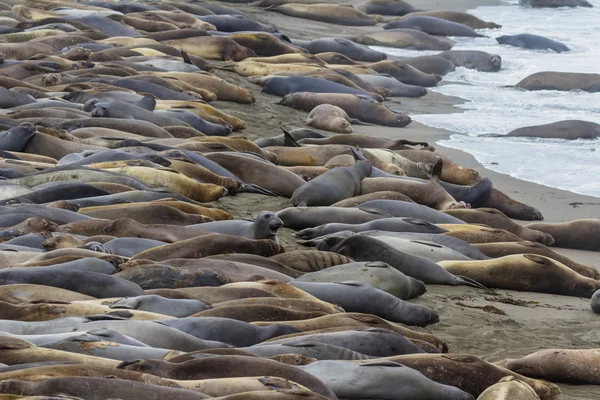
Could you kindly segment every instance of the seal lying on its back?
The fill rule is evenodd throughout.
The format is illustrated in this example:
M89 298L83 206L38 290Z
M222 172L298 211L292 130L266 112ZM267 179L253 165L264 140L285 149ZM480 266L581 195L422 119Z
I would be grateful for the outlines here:
M560 42L537 35L527 34L521 34L517 35L504 35L496 38L497 42L501 44L505 44L517 47L528 49L553 50L558 53L565 52L570 50L567 46Z

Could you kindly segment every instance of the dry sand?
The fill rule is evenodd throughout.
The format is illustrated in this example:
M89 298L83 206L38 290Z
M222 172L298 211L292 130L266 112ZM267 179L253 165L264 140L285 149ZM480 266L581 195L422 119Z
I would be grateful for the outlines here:
M600 316L591 313L588 299L524 292L501 290L483 291L467 287L453 287L428 285L428 293L415 301L435 309L440 315L440 322L425 329L447 341L451 352L472 354L492 362L507 358L520 357L545 348L600 348ZM600 199L581 195L528 182L494 172L481 165L469 154L440 146L436 142L447 138L453 132L427 127L414 121L408 128L395 128L354 126L355 133L381 137L410 139L430 142L441 153L462 165L472 167L493 181L494 186L517 200L533 205L542 212L547 222L557 222L599 216ZM249 126L242 134L252 139L280 134L279 126L302 127L308 113L277 105L279 98L260 93L261 88L232 73L221 71L214 72L251 90L258 102L250 106L219 102L218 107L245 120ZM354 36L361 31L381 29L378 27L346 27L289 17L244 5L226 3L245 12L261 22L270 24L293 38L309 39L326 36ZM420 99L392 99L385 104L410 114L462 112L454 106L464 100L431 93ZM257 195L244 194L222 199L218 202L238 218L249 217L264 209L276 211L286 206L287 199L267 198ZM425 9L467 10L482 5L499 4L493 0L412 0L412 5ZM600 399L600 387L594 386L559 385L563 392L559 399ZM561 249L557 250L580 262L600 268L600 253ZM291 231L283 229L282 244L291 249L300 247L291 236Z

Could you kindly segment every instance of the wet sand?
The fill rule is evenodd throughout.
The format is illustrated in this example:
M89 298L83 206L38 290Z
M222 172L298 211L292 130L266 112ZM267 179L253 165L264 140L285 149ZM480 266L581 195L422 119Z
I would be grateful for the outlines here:
M553 348L600 348L600 318L590 310L588 299L535 293L500 290L482 291L474 288L428 285L428 293L414 301L435 309L441 315L439 323L424 329L446 340L452 353L472 354L492 362L508 358L520 357L542 349ZM429 142L440 152L459 164L477 169L481 175L491 179L495 187L517 200L534 206L542 212L546 222L557 222L600 216L600 199L528 182L489 170L477 162L473 156L461 151L440 146L437 142L448 138L453 132L428 127L414 121L408 128L353 126L355 133L380 137L409 139ZM249 127L241 134L252 139L280 134L279 126L303 127L308 113L277 105L279 98L260 93L260 86L251 84L238 75L224 71L214 71L232 82L250 89L258 101L252 106L221 102L216 106L245 120ZM294 18L244 5L226 3L232 7L236 7L263 23L268 23L293 38L310 39L327 36L354 36L363 31L377 30L381 27L346 27ZM464 100L431 92L421 99L390 98L386 103L389 107L413 114L462 112L456 105ZM250 216L263 209L278 210L286 206L287 199L245 194L221 199L218 204L224 206L237 218ZM442 9L464 11L478 6L499 4L492 0L415 1L411 4L422 9ZM561 399L600 399L600 386L561 385ZM553 248L577 261L600 268L600 253ZM283 245L290 250L300 247L291 236L292 231L283 228L280 236ZM361 1L350 1L355 4Z

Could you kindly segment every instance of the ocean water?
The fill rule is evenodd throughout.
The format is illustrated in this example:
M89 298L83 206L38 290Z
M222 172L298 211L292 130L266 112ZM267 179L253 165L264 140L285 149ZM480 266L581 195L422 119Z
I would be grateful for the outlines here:
M440 144L469 152L481 163L490 169L529 181L582 194L600 197L600 139L571 141L559 139L492 137L482 136L489 134L503 135L519 127L545 124L562 120L577 119L600 123L600 93L545 91L526 92L509 87L532 73L543 71L554 71L600 73L600 0L589 0L595 8L530 9L518 6L518 0L507 0L504 5L480 7L469 12L484 20L504 25L501 29L479 31L489 38L451 38L456 41L455 50L480 50L501 56L503 63L501 72L489 73L460 68L444 77L443 84L430 90L466 99L467 103L457 106L464 109L464 113L437 115L410 115L413 119L427 125L458 132ZM498 44L494 37L520 33L538 34L565 43L572 51L560 54L549 51L529 50ZM439 53L436 51L412 51L381 47L372 47L392 55L413 56Z

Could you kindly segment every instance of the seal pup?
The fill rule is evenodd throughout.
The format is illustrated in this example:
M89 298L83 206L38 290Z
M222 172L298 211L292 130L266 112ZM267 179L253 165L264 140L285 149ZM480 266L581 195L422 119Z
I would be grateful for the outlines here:
M328 104L321 104L314 108L309 114L306 121L306 126L311 126L315 128L338 133L352 133L353 129L350 122L352 121L345 111L339 107Z

